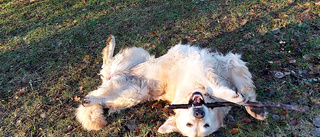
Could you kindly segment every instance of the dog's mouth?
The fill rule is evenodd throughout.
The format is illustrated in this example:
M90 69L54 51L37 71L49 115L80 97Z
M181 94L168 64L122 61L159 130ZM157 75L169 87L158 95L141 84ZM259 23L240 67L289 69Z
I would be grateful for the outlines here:
M205 104L205 102L203 96L200 92L197 91L193 93L189 100L189 104L192 105L196 106L200 106L204 104Z

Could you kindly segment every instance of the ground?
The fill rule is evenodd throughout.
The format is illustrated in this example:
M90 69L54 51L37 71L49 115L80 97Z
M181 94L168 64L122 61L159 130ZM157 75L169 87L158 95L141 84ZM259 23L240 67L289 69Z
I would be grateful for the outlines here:
M108 116L108 110L105 110L108 123L107 127L98 131L84 131L75 119L74 112L81 98L91 91L97 88L101 82L98 74L102 63L101 52L110 33L116 36L117 46L116 52L123 48L135 46L144 48L156 56L160 56L166 53L169 48L181 41L192 43L199 46L224 53L232 52L241 54L253 76L259 100L301 105L310 107L310 112L306 113L276 109L269 109L269 117L264 121L258 121L248 115L243 107L235 107L225 120L226 127L219 134L226 136L303 136L320 135L315 132L317 124L316 118L320 110L319 78L320 70L320 3L309 0L190 0L183 1L177 0L166 1L160 0L122 0L114 1L84 0L80 1L66 0L51 1L47 0L0 0L0 66L0 136L151 136L163 136L155 132L168 116L162 109L166 102L148 102L112 115ZM165 136L178 136L179 134L173 133Z

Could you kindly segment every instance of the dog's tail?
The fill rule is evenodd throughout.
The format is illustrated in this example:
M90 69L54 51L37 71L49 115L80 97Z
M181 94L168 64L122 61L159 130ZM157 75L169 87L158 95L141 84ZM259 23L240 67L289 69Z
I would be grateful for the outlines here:
M105 48L104 48L102 53L103 57L103 64L102 68L112 60L114 52L115 46L116 45L115 42L115 37L112 35L110 35L107 40L107 44Z
M81 105L77 108L76 115L77 120L81 123L83 128L87 130L98 130L106 126L107 124L107 123L104 116L103 115L103 108L100 104L96 104L91 106L85 107L82 105Z

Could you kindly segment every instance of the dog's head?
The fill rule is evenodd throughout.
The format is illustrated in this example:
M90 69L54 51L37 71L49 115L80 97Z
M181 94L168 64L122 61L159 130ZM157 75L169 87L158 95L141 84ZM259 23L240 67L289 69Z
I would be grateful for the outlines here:
M225 108L216 108L212 109L205 106L204 104L209 102L213 100L203 94L204 92L195 91L188 95L187 100L182 100L178 102L174 102L174 103L185 104L193 104L187 109L178 109L174 110L175 114L174 116L170 116L164 124L160 127L158 131L161 133L179 132L185 136L189 136L193 137L198 136L206 136L211 134L215 131L216 131L221 127L223 123L222 122L224 115L224 109L227 109Z

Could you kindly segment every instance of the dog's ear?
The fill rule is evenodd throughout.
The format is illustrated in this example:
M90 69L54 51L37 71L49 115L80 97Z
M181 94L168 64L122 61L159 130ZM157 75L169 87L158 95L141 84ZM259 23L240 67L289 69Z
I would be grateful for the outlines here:
M159 133L166 133L175 132L179 132L179 130L176 125L175 118L174 116L170 116L163 125L162 124L158 130Z

